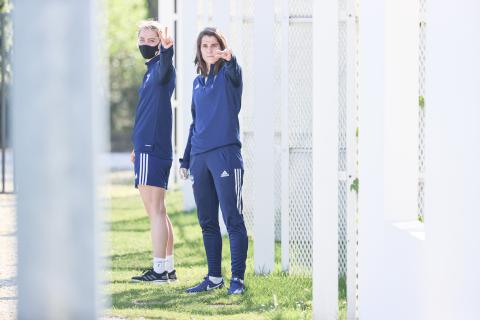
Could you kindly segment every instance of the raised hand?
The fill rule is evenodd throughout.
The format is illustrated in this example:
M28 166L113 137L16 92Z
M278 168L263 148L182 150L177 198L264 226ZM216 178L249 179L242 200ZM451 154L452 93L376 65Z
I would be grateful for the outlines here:
M172 38L168 36L168 27L165 27L164 35L163 32L160 32L160 37L161 45L166 49L167 49L173 46L174 42Z
M223 49L225 50L217 50L215 53L216 57L219 58L223 59L227 61L230 61L232 57L232 50L228 48Z

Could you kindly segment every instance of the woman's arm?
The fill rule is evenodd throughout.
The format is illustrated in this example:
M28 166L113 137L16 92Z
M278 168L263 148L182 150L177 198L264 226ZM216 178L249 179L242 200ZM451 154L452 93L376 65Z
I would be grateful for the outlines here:
M183 168L188 169L190 165L190 161L191 143L191 139L192 137L195 124L195 106L192 98L191 110L192 116L192 122L190 126L188 139L187 142L184 153L183 158L179 159L180 161L181 168Z
M168 29L169 28L165 27L165 35L160 31L160 43L161 41L160 50L160 58L157 64L157 71L159 78L160 83L163 84L167 83L169 81L173 71L173 64L172 60L174 52L173 47L173 43L174 43L172 38L168 36Z
M227 78L228 78L236 88L242 84L242 74L241 69L237 62L236 58L233 54L231 49L227 48L226 49L217 51L216 54L219 58L222 58L225 62L225 70Z
M165 84L169 81L173 71L173 65L172 61L173 55L174 49L173 51L173 46L166 48L162 45L161 44L160 51L160 58L158 62L157 63L157 71L159 80L161 84Z
M231 60L229 61L225 61L225 70L227 78L231 81L234 86L237 87L242 84L242 74L240 66L238 64L235 56L232 56Z

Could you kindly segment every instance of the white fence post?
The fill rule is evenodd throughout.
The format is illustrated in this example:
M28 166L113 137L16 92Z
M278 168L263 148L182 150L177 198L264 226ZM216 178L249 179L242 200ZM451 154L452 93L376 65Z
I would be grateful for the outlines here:
M100 36L105 28L98 21L100 9L95 1L62 1L47 0L39 2L16 2L14 13L14 45L13 130L16 180L18 184L17 207L18 231L18 290L19 294L18 319L94 319L100 316L102 300L98 287L98 266L101 252L98 239L100 226L100 212L98 200L101 177L99 154L106 142L108 124L104 113L107 109L103 96L105 87L104 70L106 61L100 51L104 43Z
M213 17L214 25L219 28L222 33L224 34L227 40L231 38L229 36L230 34L230 30L229 26L230 20L230 0L213 0Z
M480 223L479 206L480 184L480 172L477 167L480 162L480 97L479 93L480 75L480 3L476 0L463 0L454 2L438 0L428 2L428 39L427 44L428 60L426 76L428 98L425 102L427 119L426 128L426 176L425 203L426 213L425 220L427 257L428 319L478 319L480 312L479 305L480 279L480 234L478 230Z
M347 300L347 320L356 320L357 302L357 229L357 211L358 189L351 188L356 182L358 187L357 145L358 113L357 107L358 105L357 94L357 38L357 24L356 20L358 12L356 11L355 0L348 0L345 15L347 31L346 50L346 151L347 187L347 209L346 218L347 238L346 255L347 259L346 278Z
M407 221L417 220L418 196L418 102L418 29L418 1L400 2L396 0L386 0L385 34L385 42L385 139L384 143L385 149L385 216L390 221Z
M281 129L281 203L281 251L282 271L289 271L289 233L290 227L289 218L290 214L289 181L289 174L290 170L289 161L290 154L289 141L289 118L288 99L289 91L288 71L289 67L288 63L289 33L289 0L282 0L281 37L281 46L282 50L281 57Z
M175 0L158 0L158 13L159 21L163 26L167 26L169 30L169 35L173 37L174 35L174 23L175 19L174 10L174 4Z
M255 140L253 153L254 163L255 180L254 218L254 268L256 273L270 273L274 268L274 162L274 138L273 99L271 95L274 91L273 84L273 63L274 33L274 0L257 0L254 5L254 38L255 58L253 64L255 72L254 77L255 84L254 97L254 134Z
M338 62L338 0L322 1L315 1L313 9L313 132L313 274L313 319L337 319L338 313Z
M384 112L385 60L384 56L385 38L385 6L383 1L369 0L362 0L359 16L361 17L359 31L360 42L359 81L359 198L358 202L359 210L359 251L358 255L359 265L358 269L359 319L384 319L382 304L378 302L383 300L385 293L381 276L385 271L382 267L384 228L384 148Z
M193 60L196 52L196 31L195 24L191 22L196 20L196 14L197 10L196 1L181 0L177 2L178 18L178 23L176 51L177 59L177 95L178 99L177 118L177 126L176 130L178 137L178 143L177 147L178 157L182 157L188 137L190 125L192 120L191 115L192 84L196 74L195 68L193 64ZM187 211L194 209L195 205L191 181L188 180L182 183L183 203L183 209Z

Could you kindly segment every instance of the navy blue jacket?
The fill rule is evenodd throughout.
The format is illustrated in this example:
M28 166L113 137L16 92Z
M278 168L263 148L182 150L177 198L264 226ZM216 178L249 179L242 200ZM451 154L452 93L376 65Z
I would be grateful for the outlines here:
M206 152L221 147L229 145L237 145L241 147L238 115L241 108L241 98L243 85L241 69L233 55L231 60L225 62L216 75L214 73L214 65L212 65L207 79L202 75L197 76L193 83L192 103L191 107L192 117L192 123L190 127L189 135L183 158L179 160L182 168L189 168L190 160L190 156Z
M175 69L172 63L173 51L173 47L166 49L161 47L160 54L156 56L146 63L147 69L141 85L138 91L139 101L136 109L135 124L133 129L132 138L133 145L136 152L143 152L151 154L163 159L172 160L172 115L171 98L175 85Z

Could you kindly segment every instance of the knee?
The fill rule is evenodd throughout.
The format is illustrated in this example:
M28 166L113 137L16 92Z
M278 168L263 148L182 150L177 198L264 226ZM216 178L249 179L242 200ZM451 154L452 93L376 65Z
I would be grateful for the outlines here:
M229 221L231 222L226 225L228 233L231 234L238 235L238 234L242 235L246 234L246 230L245 225L243 221L234 221L236 222Z
M206 220L199 221L202 231L202 233L213 233L220 232L219 224L217 223L215 223L209 219L204 219Z
M164 206L160 206L162 207L152 210L151 209L148 213L150 217L152 217L165 218L167 214L166 209Z

